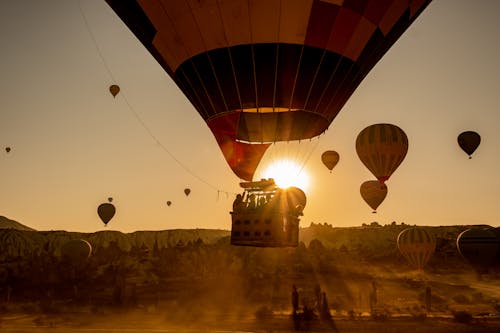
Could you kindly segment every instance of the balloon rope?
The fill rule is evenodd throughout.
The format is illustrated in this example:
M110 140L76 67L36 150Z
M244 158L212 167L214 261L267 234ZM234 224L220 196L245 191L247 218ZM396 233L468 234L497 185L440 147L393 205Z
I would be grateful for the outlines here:
M139 123L144 129L147 133L162 149L166 153L183 169L192 176L209 187L218 192L223 192L227 194L225 195L231 194L236 195L236 193L229 191L221 190L212 184L197 175L193 172L184 164L171 153L167 148L156 136L149 128L145 122L141 118L129 102L122 90L120 95L123 99L131 112ZM80 12L82 16L86 29L93 42L99 56L108 74L113 82L117 82L101 51L99 47L96 39L92 31L85 15L83 9L81 5L81 0L78 0L78 4Z

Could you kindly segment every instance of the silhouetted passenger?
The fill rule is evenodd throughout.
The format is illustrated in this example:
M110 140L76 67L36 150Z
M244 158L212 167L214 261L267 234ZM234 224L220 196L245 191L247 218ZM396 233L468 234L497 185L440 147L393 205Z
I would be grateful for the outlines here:
M233 203L233 210L234 212L241 211L243 207L244 209L243 197L241 194L237 194L235 199Z
M248 209L255 209L256 207L256 199L254 194L250 194L248 197L248 201L247 206Z

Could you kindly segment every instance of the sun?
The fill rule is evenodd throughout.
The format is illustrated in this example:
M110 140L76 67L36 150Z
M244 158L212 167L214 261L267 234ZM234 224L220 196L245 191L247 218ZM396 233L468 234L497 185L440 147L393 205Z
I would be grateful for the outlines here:
M281 188L285 188L293 186L297 187L304 191L308 190L309 184L309 177L302 167L296 163L290 160L280 160L274 162L267 167L262 173L264 178L273 178L276 184Z

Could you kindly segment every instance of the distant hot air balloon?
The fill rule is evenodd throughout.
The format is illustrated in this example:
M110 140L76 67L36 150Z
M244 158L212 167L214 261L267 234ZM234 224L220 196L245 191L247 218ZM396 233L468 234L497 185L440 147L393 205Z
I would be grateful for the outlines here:
M324 1L312 0L278 1L274 0L196 1L177 0L163 1L105 0L155 58L191 102L212 132L229 166L239 178L251 181L258 164L271 142L310 139L324 132L368 73L428 5L430 0L411 1L405 0Z
M375 213L378 207L384 200L387 194L387 187L385 184L381 184L378 180L365 181L365 182L361 184L360 189L360 193L365 202L373 209L373 213Z
M340 157L338 153L335 151L333 151L329 150L331 151L326 151L322 154L321 159L323 163L330 171L331 172L338 162Z
M11 149L11 147L6 147L5 149L6 153L10 153Z
M436 246L436 238L428 231L422 227L412 227L401 231L397 238L397 245L400 252L411 265L417 269L422 270L434 253Z
M188 196L190 194L191 190L189 188L185 188L184 191L185 195Z
M408 139L404 131L396 125L388 124L374 124L363 129L358 135L356 141L356 150L359 157L363 163L381 183L385 182L399 166L405 158L408 148Z
M488 228L475 227L464 231L457 237L457 248L462 257L465 259L480 272L487 270L490 267L495 264L499 249L499 241L495 233Z
M113 97L117 97L116 96L119 92L120 91L120 87L117 85L111 85L109 88L109 90Z
M471 159L472 155L479 145L481 141L481 138L479 134L473 131L466 131L459 134L459 135L457 139L458 143L462 150L466 152L469 156L469 159Z
M113 200L113 198L112 197L108 197L108 201L110 204Z
M74 265L78 265L82 263L90 257L92 250L92 246L88 241L81 239L74 239L64 243L61 249L61 256L63 260L70 263Z
M114 205L108 202L109 203L103 203L99 205L97 210L98 214L102 221L105 225L112 219L115 214L116 210Z
M167 201L167 206L169 206L173 203L171 201Z

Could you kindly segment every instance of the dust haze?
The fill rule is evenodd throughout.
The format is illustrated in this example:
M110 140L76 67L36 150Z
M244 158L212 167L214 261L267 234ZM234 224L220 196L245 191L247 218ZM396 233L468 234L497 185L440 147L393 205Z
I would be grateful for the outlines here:
M360 227L336 228L329 224L313 224L309 227L300 229L300 242L297 248L261 248L232 246L229 242L229 230L177 230L125 233L108 231L89 234L59 231L41 232L30 230L0 229L0 329L4 332L74 332L78 331L183 332L377 332L497 332L500 327L500 269L494 267L478 272L459 256L454 240L467 226L432 227L437 239L436 252L423 271L414 270L397 251L396 236L407 226L398 224L382 226L377 223ZM62 245L73 239L84 239L92 245L91 257L65 257L61 251ZM292 299L292 286L296 287L298 299L295 305Z

